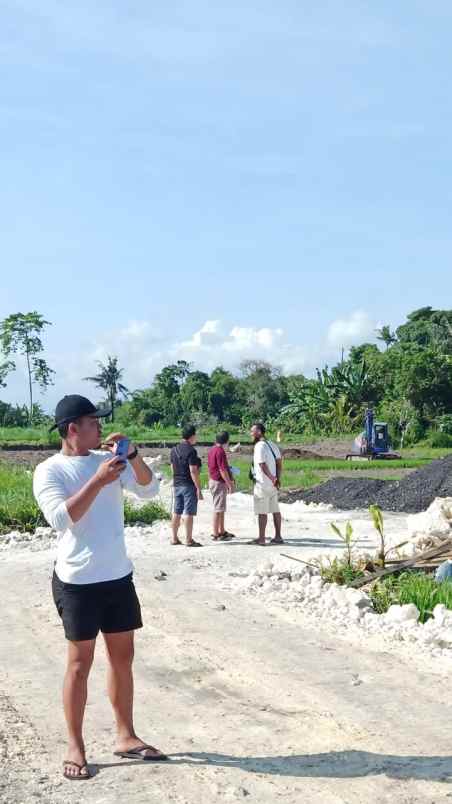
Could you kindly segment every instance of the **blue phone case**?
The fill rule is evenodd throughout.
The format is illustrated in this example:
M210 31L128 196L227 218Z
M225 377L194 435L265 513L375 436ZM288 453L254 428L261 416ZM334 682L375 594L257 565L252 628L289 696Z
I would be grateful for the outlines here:
M129 439L125 438L121 438L117 443L115 456L120 458L125 461L127 457L129 449Z

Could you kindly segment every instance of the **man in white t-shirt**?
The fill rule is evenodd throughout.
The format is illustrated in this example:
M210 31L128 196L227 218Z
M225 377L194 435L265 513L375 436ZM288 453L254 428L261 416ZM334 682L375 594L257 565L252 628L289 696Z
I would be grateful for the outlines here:
M281 529L281 517L278 499L278 492L280 485L282 466L282 457L278 446L265 438L265 426L261 423L255 423L251 429L251 434L254 444L253 465L254 487L254 512L258 516L259 534L258 538L248 543L260 545L266 545L266 531L268 514L272 514L274 523L275 535L270 544L282 544Z
M57 405L53 430L57 427L62 440L62 450L36 467L33 483L34 495L47 521L58 533L57 554L52 580L53 598L68 641L67 667L64 682L63 699L69 739L67 755L63 763L65 778L83 780L92 778L86 760L82 730L87 694L87 681L93 659L97 635L102 632L109 662L108 691L116 719L117 733L116 755L125 758L145 760L167 760L166 755L136 737L133 722L133 674L134 630L142 627L141 609L132 578L133 567L125 548L123 488L129 489L142 498L149 498L158 493L159 484L133 444L129 444L127 459L115 456L117 442L124 437L119 433L110 435L106 444L101 446L101 429L99 418L107 416L110 412L97 410L86 397L71 395L63 398Z

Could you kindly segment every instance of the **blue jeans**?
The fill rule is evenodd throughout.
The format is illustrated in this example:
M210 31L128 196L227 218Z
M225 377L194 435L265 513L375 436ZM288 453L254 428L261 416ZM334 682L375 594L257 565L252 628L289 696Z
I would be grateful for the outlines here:
M194 484L180 485L174 487L174 503L173 512L177 515L196 516L198 501L196 488Z

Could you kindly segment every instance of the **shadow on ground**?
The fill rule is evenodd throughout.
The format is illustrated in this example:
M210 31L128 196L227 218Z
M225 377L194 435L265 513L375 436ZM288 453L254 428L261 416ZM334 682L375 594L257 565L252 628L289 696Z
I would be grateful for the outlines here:
M248 757L238 757L225 754L200 752L185 754L172 754L168 767L174 764L234 768L251 773L267 774L272 776L289 777L332 778L342 779L381 775L400 780L452 781L452 756L403 756L380 754L357 750L342 751L325 753ZM99 772L111 768L133 765L142 767L155 765L155 762L141 762L133 760L125 763L100 763L93 767Z

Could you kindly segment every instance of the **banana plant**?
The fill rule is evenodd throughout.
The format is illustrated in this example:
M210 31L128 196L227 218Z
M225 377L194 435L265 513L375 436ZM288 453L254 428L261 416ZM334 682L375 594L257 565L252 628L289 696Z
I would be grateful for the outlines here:
M341 531L337 525L331 522L331 527L334 532L341 540L344 544L346 551L346 562L348 567L352 567L352 554L356 541L353 537L353 528L351 522L347 520L344 535Z
M378 532L380 539L380 548L378 558L381 562L382 567L385 567L386 558L389 550L386 550L386 546L384 528L384 523L382 511L378 505L374 504L369 507L369 511L371 515L374 527Z

